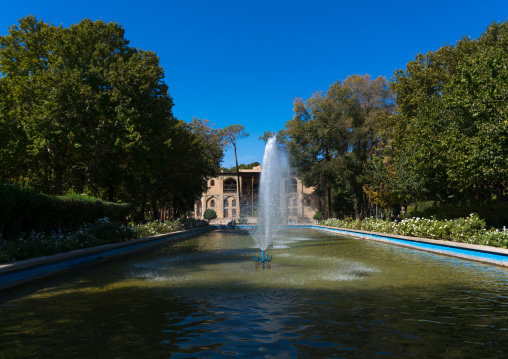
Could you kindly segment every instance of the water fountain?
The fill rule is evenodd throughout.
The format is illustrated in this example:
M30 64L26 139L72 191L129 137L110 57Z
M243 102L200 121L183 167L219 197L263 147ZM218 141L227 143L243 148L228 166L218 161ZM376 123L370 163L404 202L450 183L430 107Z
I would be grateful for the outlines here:
M503 358L508 351L508 269L369 240L361 240L313 228L283 228L273 239L273 253L277 260L277 271L252 270L252 262L244 260L253 250L251 236L244 231L216 230L188 240L170 243L120 259L95 265L42 282L36 282L0 293L1 357L16 359L59 356L79 359L125 357L176 358L220 358L225 356L273 358L389 357L454 358Z
M255 256L256 266L260 263L270 265L272 257L265 256L265 252L272 242L274 236L284 222L284 210L286 202L282 182L288 169L288 164L287 157L278 149L276 137L271 137L267 142L263 158L260 183L260 194L258 208L258 226L254 232L253 235L257 245L261 251L261 257Z

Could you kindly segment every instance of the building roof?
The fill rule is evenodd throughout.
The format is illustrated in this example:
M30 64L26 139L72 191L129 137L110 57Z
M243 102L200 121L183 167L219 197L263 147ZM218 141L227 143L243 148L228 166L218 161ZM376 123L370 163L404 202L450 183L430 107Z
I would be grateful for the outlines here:
M242 173L260 173L261 171L261 164L260 166L256 166L251 169L239 169L239 172ZM235 175L238 173L235 171L231 171L229 172L221 172L217 175L223 175L228 174L226 175L232 174L230 175Z

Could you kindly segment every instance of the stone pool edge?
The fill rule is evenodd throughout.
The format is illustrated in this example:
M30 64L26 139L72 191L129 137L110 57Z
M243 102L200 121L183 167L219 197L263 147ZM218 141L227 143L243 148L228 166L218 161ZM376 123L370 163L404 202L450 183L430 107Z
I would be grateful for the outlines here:
M371 240L424 251L443 255L485 263L508 267L508 249L488 246L424 238L374 232L317 225L296 224L294 225L287 225L282 227L295 228L308 228L332 232L351 237L367 240ZM242 225L237 225L236 228L251 228L256 226ZM218 227L221 228L232 228L226 226Z
M88 266L111 260L138 252L147 250L162 244L190 238L215 229L215 226L208 226L193 229L174 232L136 239L128 241L81 249L73 250L68 252L55 254L48 256L38 257L16 262L0 265L0 291L32 282L41 280Z
M313 225L308 227L326 231L339 233L343 235L369 240L372 240L391 244L449 256L508 267L508 249L481 245L440 240L383 233L323 226Z

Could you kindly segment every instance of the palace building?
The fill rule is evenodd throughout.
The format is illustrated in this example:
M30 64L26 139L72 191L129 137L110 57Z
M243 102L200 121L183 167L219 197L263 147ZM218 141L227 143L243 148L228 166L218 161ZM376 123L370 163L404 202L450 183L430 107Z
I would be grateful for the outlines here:
M261 165L250 169L241 169L238 178L236 172L222 172L216 177L208 179L208 190L202 195L201 199L196 201L194 207L194 217L202 219L206 209L213 209L217 214L217 219L211 223L226 224L234 219L237 221L241 218L248 223L257 224L257 215L256 210L258 202L261 170ZM317 211L323 212L325 205L324 199L320 196L313 194L314 189L303 186L300 180L288 173L282 184L287 203L286 210L286 223L311 223L314 215Z

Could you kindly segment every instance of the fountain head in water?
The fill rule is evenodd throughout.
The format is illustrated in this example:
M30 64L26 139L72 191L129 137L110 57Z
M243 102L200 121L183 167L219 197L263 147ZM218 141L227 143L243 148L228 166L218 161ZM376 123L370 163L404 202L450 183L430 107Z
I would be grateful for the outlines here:
M285 192L283 189L283 182L284 176L288 171L288 163L287 158L283 152L279 150L276 138L272 137L267 142L265 149L262 166L260 183L258 211L258 227L253 235L256 243L262 252L262 258L254 258L258 262L271 261L271 255L268 261L265 257L265 251L270 245L274 236L284 222L285 207L286 203L285 198Z
M254 259L256 263L256 267L258 267L261 262L263 264L263 268L265 267L265 263L270 269L271 265L271 261L272 257L270 254L270 257L265 257L265 250L262 250L261 257L257 258L259 257L255 256Z

